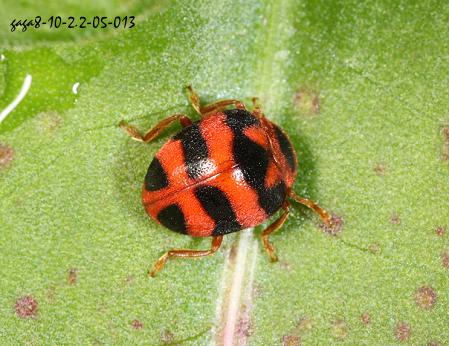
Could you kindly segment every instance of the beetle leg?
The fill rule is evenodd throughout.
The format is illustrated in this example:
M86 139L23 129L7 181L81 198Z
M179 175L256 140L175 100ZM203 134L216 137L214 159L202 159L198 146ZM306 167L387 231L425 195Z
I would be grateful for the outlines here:
M262 239L263 245L271 259L272 262L276 262L278 260L274 247L268 239L270 235L271 234L275 232L281 228L285 222L288 216L289 212L289 207L288 203L284 205L284 211L278 219L276 220L265 229L262 233Z
M123 120L119 123L119 127L121 128L135 140L147 143L158 137L164 129L174 122L179 120L182 126L185 127L191 125L192 121L186 115L182 114L174 114L164 119L151 129L143 136L135 126L129 125Z
M252 100L253 108L260 108L259 99L258 97L252 97Z
M224 109L228 106L233 105L238 109L242 109L246 110L246 107L244 103L238 100L232 99L224 99L226 100L221 100L207 105L203 107L201 107L201 115L203 118L212 113L220 111Z
M195 92L191 86L192 85L188 85L186 88L189 95L189 100L192 106L196 111L199 115L202 115L199 95Z
M211 255L215 254L220 247L222 243L223 237L222 235L218 236L214 236L212 239L211 249L207 250L200 250L178 249L174 249L167 252L162 256L158 260L154 265L151 271L147 272L149 276L154 277L165 265L169 258L175 257L190 258L202 257Z
M318 214L327 227L332 227L332 218L330 214L325 210L323 209L314 202L308 199L304 198L298 196L292 192L290 192L290 198L291 198L297 202L304 205L313 210Z
M214 102L203 107L200 104L200 99L197 93L193 89L190 85L186 87L189 94L189 99L192 106L203 119L205 117L211 113L223 110L225 108L228 106L233 105L238 109L247 109L243 102L233 99L227 99Z
M265 116L262 112L258 97L253 97L252 100L253 106L253 110L252 112L255 117L259 119L265 117Z

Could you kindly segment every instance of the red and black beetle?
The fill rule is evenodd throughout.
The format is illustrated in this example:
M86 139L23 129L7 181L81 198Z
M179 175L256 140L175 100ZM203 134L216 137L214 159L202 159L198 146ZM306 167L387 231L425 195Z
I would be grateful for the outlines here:
M189 100L202 119L193 123L185 114L174 114L163 120L142 136L136 128L121 121L120 125L133 139L144 142L149 142L156 138L167 126L178 120L184 128L162 146L149 166L145 179L142 194L142 201L146 211L153 219L173 231L195 237L212 237L211 250L187 250L177 249L166 252L155 264L149 273L152 277L161 270L170 257L200 257L214 254L219 248L222 242L223 235L258 225L282 208L284 212L261 233L264 247L273 261L277 260L274 249L267 237L282 226L289 213L289 198L307 206L317 212L326 225L330 226L331 218L329 214L312 201L296 196L292 190L297 172L297 160L295 151L288 137L282 129L267 119L253 98L254 107L251 113L241 101L230 99L222 100L202 107L197 94L188 86Z

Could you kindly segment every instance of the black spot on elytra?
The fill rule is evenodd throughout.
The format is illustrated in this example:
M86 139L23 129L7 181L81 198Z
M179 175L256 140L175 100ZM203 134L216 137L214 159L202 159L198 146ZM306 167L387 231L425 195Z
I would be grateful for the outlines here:
M282 181L276 185L271 188L264 188L258 191L259 197L259 202L262 207L268 215L272 215L282 206L287 194L287 188L284 182Z
M245 110L239 109L233 109L231 110L225 110L224 112L227 117L226 122L229 127L234 131L243 131L244 128L249 127L255 125L260 125L260 121L249 112Z
M195 179L199 178L203 175L204 171L200 163L208 158L209 154L206 142L202 135L198 124L196 123L192 125L185 128L175 136L172 138L176 140L180 140L183 148L184 157L186 168L187 174L191 179Z
M268 151L258 144L254 142L244 134L243 130L248 127L255 126L260 126L259 121L252 115L248 112L243 110L228 110L224 112L227 116L226 122L233 132L234 136L233 145L233 153L234 159L242 171L245 181L257 192L259 204L265 211L267 215L271 215L277 211L282 205L285 199L287 191L285 183L281 181L276 185L271 188L266 188L265 183L265 179L271 155Z
M158 213L157 218L161 224L171 230L179 233L186 234L187 230L184 216L181 210L178 205L173 204L163 209Z
M296 171L296 166L295 153L289 140L285 134L283 132L278 126L274 126L277 139L280 145L281 150L287 161L292 171Z
M154 158L149 167L147 173L145 177L145 186L146 190L151 191L155 191L164 188L168 186L167 174L166 173L161 165L160 161L156 158Z
M198 187L195 190L195 195L208 215L215 221L215 228L212 235L221 235L240 230L242 227L238 222L231 204L227 197L219 188L207 185Z

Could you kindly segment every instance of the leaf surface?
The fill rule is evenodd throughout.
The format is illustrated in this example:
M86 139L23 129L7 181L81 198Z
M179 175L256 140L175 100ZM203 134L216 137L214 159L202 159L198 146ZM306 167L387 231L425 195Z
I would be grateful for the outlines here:
M222 344L224 339L254 345L271 345L300 340L305 345L342 344L423 344L449 341L448 317L449 297L449 240L448 175L449 149L448 26L449 6L441 2L382 2L287 1L122 2L73 5L62 1L58 7L41 8L35 3L6 1L0 7L3 14L0 36L0 111L17 97L27 74L33 78L24 100L0 123L0 337L3 344ZM271 264L258 240L262 227L226 236L223 249L213 257L197 261L171 261L155 280L147 278L146 271L166 249L182 247L200 249L209 247L209 239L192 239L169 231L149 220L141 207L140 190L150 159L179 125L148 146L131 140L116 126L122 118L145 130L170 114L183 112L195 117L182 88L191 83L206 103L221 98L239 98L250 104L251 97L258 96L266 114L289 133L299 156L300 172L294 188L299 195L312 198L344 220L338 235L329 235L320 228L318 216L296 205L283 229L271 237L281 261ZM9 32L11 18L35 16L40 11L41 15L137 15L136 27L129 30L78 30ZM31 308L31 317L21 317L21 304ZM29 296L38 303L35 308L21 298Z

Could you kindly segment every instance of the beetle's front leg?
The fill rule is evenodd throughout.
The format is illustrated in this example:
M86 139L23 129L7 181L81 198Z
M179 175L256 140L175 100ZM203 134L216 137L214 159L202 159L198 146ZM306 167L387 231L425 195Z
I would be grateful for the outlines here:
M231 105L235 106L238 109L242 109L246 110L246 107L244 103L238 100L232 99L226 99L214 102L205 106L201 106L199 97L197 93L193 89L190 85L186 87L189 94L189 99L192 106L202 118L203 118L212 113L220 111Z
M123 129L127 134L131 136L134 140L147 143L153 140L159 136L164 129L174 122L179 120L182 126L185 127L191 125L192 123L191 119L187 116L183 114L174 114L164 119L152 128L143 136L136 127L132 125L128 125L123 119L119 124L119 127Z

